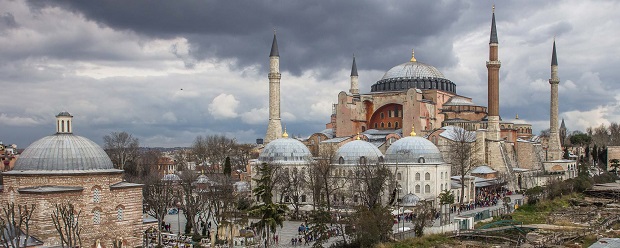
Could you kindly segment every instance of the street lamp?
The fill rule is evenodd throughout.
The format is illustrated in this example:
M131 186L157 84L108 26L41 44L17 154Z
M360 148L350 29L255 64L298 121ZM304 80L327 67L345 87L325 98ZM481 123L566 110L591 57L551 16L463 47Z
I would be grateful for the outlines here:
M178 237L176 238L180 239L180 232L181 234L180 225L180 212L181 202L177 202L176 204L177 210L177 216L178 232Z
M403 222L403 232L404 230L404 217L403 215L401 220L400 210L401 211L400 205L401 201L400 196L400 192L402 189L402 188L399 184L397 187L397 199L398 217L399 222L397 224L397 229L399 233L400 231L400 223ZM404 216L404 211L403 210L403 214Z

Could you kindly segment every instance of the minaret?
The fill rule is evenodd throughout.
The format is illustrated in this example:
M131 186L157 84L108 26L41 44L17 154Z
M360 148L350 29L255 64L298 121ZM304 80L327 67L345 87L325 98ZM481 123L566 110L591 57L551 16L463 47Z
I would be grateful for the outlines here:
M561 124L559 129L559 133L560 137L561 146L564 147L565 140L567 136L567 130L565 124L564 119L562 119Z
M275 31L274 30L274 34L270 56L270 71L268 75L269 81L269 121L267 131L264 142L266 144L273 140L277 139L282 137L282 128L280 114L280 82L281 76L279 68L279 54Z
M492 22L489 47L489 61L487 61L486 65L488 69L488 123L488 134L487 138L493 140L500 140L500 129L499 122L500 118L499 113L499 71L501 63L498 59L498 42L495 18L494 9L495 11L495 6L493 6Z
M350 88L349 92L353 95L359 95L358 79L358 75L356 63L355 56L353 56L353 60L350 78Z
M56 132L58 134L71 134L72 132L72 120L73 116L69 113L65 111L59 113L56 117L57 121L57 125Z
M560 139L559 135L558 124L558 86L560 81L558 75L558 65L557 60L555 40L554 39L553 47L551 65L551 77L549 81L551 87L550 108L550 132L548 152L548 160L552 161L562 159L562 152Z

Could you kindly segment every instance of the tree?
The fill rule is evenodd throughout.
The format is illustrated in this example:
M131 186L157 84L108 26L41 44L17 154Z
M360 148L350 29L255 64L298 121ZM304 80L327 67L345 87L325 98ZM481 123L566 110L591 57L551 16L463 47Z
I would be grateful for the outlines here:
M23 247L27 247L27 242L30 237L29 232L31 217L36 208L36 205L18 204L11 202L5 204L2 209L2 212L0 218L0 232L1 243L3 247L19 248Z
M358 206L357 210L353 215L351 219L352 224L355 228L355 232L353 233L354 239L353 243L360 247L371 247L380 242L385 242L389 240L392 234L393 221L393 217L387 206L381 206L377 205L369 209L365 206Z
M104 148L114 164L118 169L124 170L126 165L131 161L135 160L137 156L139 147L139 143L138 139L127 133L128 132L113 132L103 137L104 141Z
M465 189L465 178L472 168L475 163L473 156L476 150L475 143L476 136L474 132L467 131L462 128L456 127L449 130L452 139L448 139L449 158L452 165L452 175L456 175L460 176L461 186L459 203L463 204Z
M212 180L212 185L208 188L207 195L209 207L208 208L215 222L216 233L219 233L220 226L232 228L234 219L233 218L238 213L236 206L238 202L238 199L235 193L232 179L228 176L219 173L210 175L210 180Z
M570 157L570 155L567 147L565 147L563 151L563 159L569 159Z
M260 219L253 225L265 240L265 243L269 242L270 238L270 234L275 234L277 226L283 227L286 209L286 205L273 203L273 183L272 179L273 175L273 166L263 163L258 168L259 178L255 179L257 187L253 189L254 195L260 200L259 204L251 208L250 213L259 217Z
M574 145L581 146L590 144L590 143L592 140L592 138L586 134L579 131L574 131L569 137L571 144Z
M230 157L226 157L224 165L224 169L223 172L225 175L230 177L231 176L232 170L231 164Z
M81 210L76 210L75 205L71 203L67 202L62 204L55 204L55 209L51 216L54 226L60 238L62 247L66 247L70 248L75 247L82 247L81 239L80 235L82 231L82 226L81 228L79 222L80 218Z
M416 207L416 218L411 219L414 226L414 231L417 238L423 236L424 227L428 227L433 225L435 218L436 211L432 205L432 201L420 201Z
M184 209L183 213L191 230L193 230L193 235L199 235L199 231L197 227L199 226L199 221L197 217L204 208L205 204L203 195L199 194L196 190L194 183L199 176L193 171L189 170L184 170L181 174L180 178L181 180L180 184L182 191L182 196L184 203Z
M275 186L280 195L279 199L279 203L285 203L283 202L291 203L294 210L293 216L295 219L299 219L299 208L302 203L302 197L308 188L308 183L305 166L290 166L293 168L279 168L275 174L274 181L276 182ZM277 165L277 167L281 167L285 165ZM287 200L283 198L289 198Z
M450 212L449 205L454 204L455 198L455 197L452 193L452 192L446 189L439 194L438 198L440 202L442 214L443 214L442 219L443 219L442 224L447 223L447 221L449 221Z
M169 181L163 181L158 178L154 178L149 181L145 183L145 188L143 192L144 197L145 209L146 213L154 217L158 220L158 244L161 245L162 244L161 229L163 220L168 211L168 208L172 206L175 197L174 193L173 182Z

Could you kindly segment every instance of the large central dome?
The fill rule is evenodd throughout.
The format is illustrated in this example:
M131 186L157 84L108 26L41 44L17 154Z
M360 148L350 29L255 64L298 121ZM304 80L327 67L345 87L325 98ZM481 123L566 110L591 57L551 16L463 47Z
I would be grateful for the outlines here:
M456 85L445 77L439 70L432 66L417 61L413 55L410 61L393 67L385 73L383 77L373 85L371 87L371 92L402 91L412 88L419 89L435 89L450 92L456 94Z

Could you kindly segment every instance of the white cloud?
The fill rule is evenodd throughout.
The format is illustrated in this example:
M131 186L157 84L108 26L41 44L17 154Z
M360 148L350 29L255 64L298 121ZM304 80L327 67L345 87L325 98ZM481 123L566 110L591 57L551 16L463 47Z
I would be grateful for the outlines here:
M226 119L235 118L239 115L235 112L240 102L236 100L234 96L229 94L221 93L220 95L216 96L213 100L209 105L208 110L211 115L216 119Z
M268 108L254 108L249 111L241 114L241 118L244 123L251 124L266 124L268 119Z

